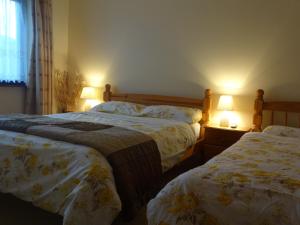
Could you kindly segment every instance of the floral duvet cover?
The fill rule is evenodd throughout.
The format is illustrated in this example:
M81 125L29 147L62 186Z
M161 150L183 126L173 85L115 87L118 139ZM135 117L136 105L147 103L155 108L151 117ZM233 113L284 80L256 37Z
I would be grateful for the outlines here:
M121 202L117 192L111 167L104 156L94 149L84 146L20 133L0 130L0 192L12 194L21 199L32 203L36 206L51 212L61 214L64 218L64 225L94 225L98 224L105 225L110 225L117 216L121 210ZM161 155L164 168L169 168L177 162L180 155L185 149L196 141L197 137L190 126L186 123L167 120L148 118L142 118L94 112L85 113L70 113L53 115L50 117L80 121L109 124L135 130L149 135L156 141Z
M234 145L202 166L194 169L178 177L172 181L148 204L147 213L149 225L244 225L300 225L300 139L294 135L290 137L285 134L294 133L289 131L283 132L281 127L280 133L274 127L265 133L247 133ZM277 135L284 133L285 135Z

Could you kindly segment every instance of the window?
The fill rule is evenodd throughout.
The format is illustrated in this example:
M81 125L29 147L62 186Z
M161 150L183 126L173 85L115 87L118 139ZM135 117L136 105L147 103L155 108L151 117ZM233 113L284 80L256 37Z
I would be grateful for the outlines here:
M27 72L28 72L27 65L27 38L25 22L25 13L26 11L22 2L26 2L21 0L0 0L0 82L15 82L19 83L22 82L26 82Z

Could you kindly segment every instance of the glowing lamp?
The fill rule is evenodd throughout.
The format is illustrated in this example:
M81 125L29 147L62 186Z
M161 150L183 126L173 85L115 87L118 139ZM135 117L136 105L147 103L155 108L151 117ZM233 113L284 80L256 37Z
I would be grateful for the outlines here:
M86 100L85 103L85 110L89 109L93 107L98 104L99 104L99 93L98 88L92 87L84 87L82 90L82 92L80 98Z
M217 109L221 111L223 111L222 116L220 120L220 127L229 127L229 116L230 118L229 111L233 111L233 100L232 96L228 95L223 95L221 96L220 96L218 105Z
M82 90L82 92L80 98L83 99L96 99L98 98L97 93L97 88L93 87L84 87Z

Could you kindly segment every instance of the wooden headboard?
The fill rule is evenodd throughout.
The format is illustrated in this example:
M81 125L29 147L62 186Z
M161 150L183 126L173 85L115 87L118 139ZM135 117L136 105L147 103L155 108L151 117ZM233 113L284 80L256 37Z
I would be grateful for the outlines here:
M268 110L271 111L271 125L275 124L274 123L274 112L278 112L277 111L286 113L285 114L285 124L287 127L288 119L288 113L300 113L300 102L294 102L286 101L288 102L282 101L272 101L268 102L264 101L264 92L262 89L258 89L260 90L257 90L257 94L254 107L255 113L254 112L253 122L254 128L253 126L253 131L262 131L263 113L264 110ZM300 115L299 117L299 127L300 125Z
M179 106L197 108L202 109L202 118L200 122L201 126L206 125L209 121L209 114L211 103L211 93L210 89L206 89L204 95L204 99L200 99L181 97L170 96L154 95L141 94L123 93L118 94L112 93L110 84L106 84L105 88L105 92L103 94L103 99L105 102L110 101L121 101L137 103L147 105L166 105Z

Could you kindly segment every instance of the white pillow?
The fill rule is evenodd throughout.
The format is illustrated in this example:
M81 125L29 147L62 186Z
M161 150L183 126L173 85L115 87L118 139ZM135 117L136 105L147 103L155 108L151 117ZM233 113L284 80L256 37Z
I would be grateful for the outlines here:
M202 112L200 109L184 107L180 107L164 105L156 105L152 106L149 106L143 109L142 114L142 116L149 117L174 120L185 122L190 124L195 123L200 121L202 117Z
M104 112L118 114L126 115L131 116L137 116L141 115L142 110L146 107L144 105L127 102L115 101L111 101L109 102L103 103L96 106L89 111Z
M269 134L279 136L285 137L300 138L300 128L289 127L276 125L272 125L265 128L263 132Z

